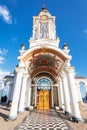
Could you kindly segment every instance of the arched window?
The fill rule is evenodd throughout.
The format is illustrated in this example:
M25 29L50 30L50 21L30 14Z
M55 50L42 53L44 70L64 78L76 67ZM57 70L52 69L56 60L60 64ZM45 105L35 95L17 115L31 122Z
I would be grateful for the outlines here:
M38 81L37 85L38 85L37 89L40 90L50 90L51 89L50 84L51 86L51 82L46 78L42 78Z

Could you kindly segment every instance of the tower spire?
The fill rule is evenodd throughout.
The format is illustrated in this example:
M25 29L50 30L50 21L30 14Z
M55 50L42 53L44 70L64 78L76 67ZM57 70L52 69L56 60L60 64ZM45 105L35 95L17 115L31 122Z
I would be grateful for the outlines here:
M42 10L44 10L45 9L46 11L46 3L44 1L42 4Z

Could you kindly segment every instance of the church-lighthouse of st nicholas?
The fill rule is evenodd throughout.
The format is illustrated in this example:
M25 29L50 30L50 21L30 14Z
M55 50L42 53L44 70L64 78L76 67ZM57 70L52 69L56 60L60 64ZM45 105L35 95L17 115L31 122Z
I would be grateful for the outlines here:
M72 119L76 121L83 121L81 117L78 102L76 90L75 77L75 72L74 67L72 67L70 63L71 59L71 55L69 55L69 50L66 43L65 45L64 43L63 49L59 49L59 44L60 40L59 39L56 35L55 16L52 16L44 6L39 13L38 15L33 17L33 32L32 36L29 41L30 47L28 50L25 50L25 46L23 45L21 46L20 55L21 56L18 56L19 63L17 67L15 69L15 79L14 90L12 100L11 108L9 116L9 119L13 120L17 118L17 113L20 112L20 113L24 112L26 108L29 109L33 108L34 109L41 110L39 109L47 110L58 107L63 110L66 112L64 113L70 114L72 115Z

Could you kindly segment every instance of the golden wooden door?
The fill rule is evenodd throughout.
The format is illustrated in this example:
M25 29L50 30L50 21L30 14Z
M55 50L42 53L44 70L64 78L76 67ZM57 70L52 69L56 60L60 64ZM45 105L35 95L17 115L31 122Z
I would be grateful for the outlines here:
M44 108L45 110L49 109L49 91L45 90L47 91L44 91Z
M38 95L37 102L37 109L43 109L43 91L38 91Z
M50 107L49 102L49 91L47 90L40 90L42 91L38 91L37 105L37 108L38 110L43 109L45 110L49 109L49 105Z

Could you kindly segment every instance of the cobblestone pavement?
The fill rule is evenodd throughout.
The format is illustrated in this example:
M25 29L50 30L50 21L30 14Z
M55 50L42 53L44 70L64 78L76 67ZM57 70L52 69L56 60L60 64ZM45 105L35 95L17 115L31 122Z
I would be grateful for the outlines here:
M31 112L31 115L30 113L28 117L27 115L27 117L18 130L71 130L70 126L64 122L64 120L59 117L55 110L46 111L42 110L36 111L38 110L35 110Z

